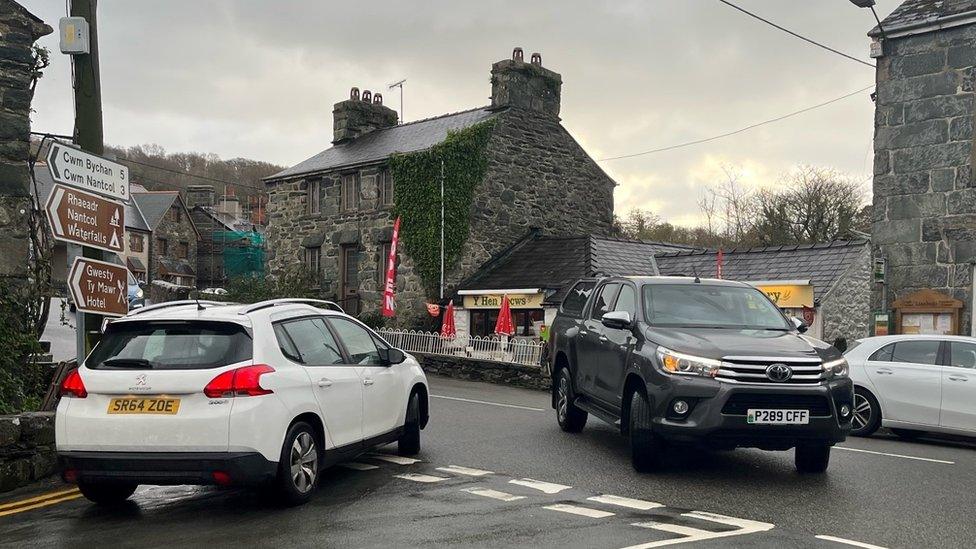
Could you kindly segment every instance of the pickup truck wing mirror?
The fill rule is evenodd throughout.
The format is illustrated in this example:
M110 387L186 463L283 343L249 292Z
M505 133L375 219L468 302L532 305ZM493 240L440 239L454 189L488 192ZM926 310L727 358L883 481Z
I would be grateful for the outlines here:
M626 329L631 327L632 321L630 314L625 311L613 311L604 314L601 318L602 325L612 329Z
M796 330L800 333L804 333L809 329L805 322L800 319L796 317L790 317L791 320Z

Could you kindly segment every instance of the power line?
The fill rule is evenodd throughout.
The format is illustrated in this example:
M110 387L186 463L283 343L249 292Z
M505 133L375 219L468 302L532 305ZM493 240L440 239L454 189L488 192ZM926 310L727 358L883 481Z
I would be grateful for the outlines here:
M596 161L601 162L615 160L640 156L678 149L690 146L704 143L739 134L758 127L787 119L837 102L868 90L874 87L874 84L828 101L757 123L732 131L706 138L681 143L673 145L636 153L598 159Z
M821 48L851 60L875 69L875 65L858 58L852 56L830 47L794 32L745 9L726 0L717 0L720 2L762 22L774 27L795 37Z

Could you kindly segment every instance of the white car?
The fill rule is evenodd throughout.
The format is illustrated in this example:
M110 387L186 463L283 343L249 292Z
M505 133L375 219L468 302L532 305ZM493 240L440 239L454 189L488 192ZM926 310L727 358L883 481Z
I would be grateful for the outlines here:
M351 458L377 445L397 441L400 455L416 454L420 447L420 430L428 423L428 383L419 363L331 303L312 300L274 300L248 305L195 301L173 302L147 307L111 323L102 339L82 365L65 379L56 417L56 444L64 480L77 483L82 493L93 502L110 504L126 500L139 484L205 484L273 487L286 504L304 503L313 493L321 468Z
M976 338L959 336L921 335L896 335L860 339L845 353L850 369L850 376L855 383L853 436L869 436L881 426L887 427L902 438L913 438L924 432L936 432L976 437Z

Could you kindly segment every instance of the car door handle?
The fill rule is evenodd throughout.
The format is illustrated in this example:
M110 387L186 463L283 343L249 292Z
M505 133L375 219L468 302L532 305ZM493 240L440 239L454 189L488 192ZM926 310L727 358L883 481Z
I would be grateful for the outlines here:
M885 375L892 375L893 371L889 369L885 368L884 369L880 369L876 370L877 375L878 374Z
M585 330L580 330L579 333L580 336L584 336L588 335L588 332Z
M968 381L968 378L964 376L956 375L949 375L947 380L954 381L964 381L962 382Z
M602 342L606 342L609 341L608 337L605 335L600 335L598 339Z
M324 378L320 379L317 383L319 387L323 388L327 388L332 386L334 381Z
M374 384L374 380L368 378L363 380L363 385L368 386L370 386Z

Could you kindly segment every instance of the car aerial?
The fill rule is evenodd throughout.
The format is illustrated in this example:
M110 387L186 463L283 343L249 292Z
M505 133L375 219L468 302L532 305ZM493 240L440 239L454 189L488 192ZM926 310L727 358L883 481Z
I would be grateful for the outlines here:
M900 437L911 439L925 432L934 432L976 437L976 337L929 335L893 335L866 338L857 341L845 354L850 366L854 389L854 427L852 433L857 436L870 436L880 427L886 427Z
M415 455L420 450L420 432L428 421L428 391L426 377L415 359L390 345L368 327L344 313L333 303L314 300L281 299L246 305L196 301L172 302L146 307L110 323L105 334L80 367L65 378L56 416L56 445L64 480L77 483L83 495L97 503L115 504L129 497L139 484L208 484L270 488L287 504L307 502L323 467L351 458L381 444L397 442L400 455Z
M799 333L805 328L794 324L761 291L744 283L685 277L614 277L597 280L581 280L568 292L551 327L552 404L560 427L566 432L580 432L590 414L617 426L630 440L632 464L639 472L657 469L662 453L669 444L686 444L719 449L750 447L772 450L795 449L795 466L799 472L824 472L828 466L831 446L844 440L851 428L853 391L844 357L832 346Z

